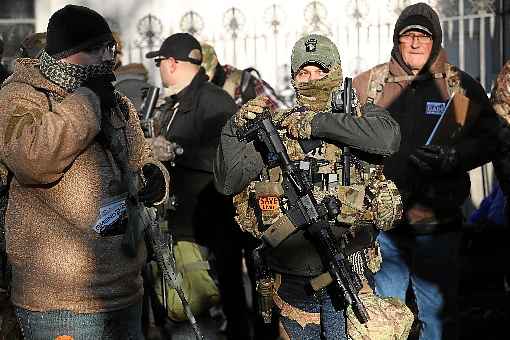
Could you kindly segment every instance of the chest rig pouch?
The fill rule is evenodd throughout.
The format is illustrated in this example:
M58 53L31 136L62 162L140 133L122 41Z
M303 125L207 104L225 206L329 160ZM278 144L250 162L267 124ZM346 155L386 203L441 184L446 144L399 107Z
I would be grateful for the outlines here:
M335 145L321 142L318 147L305 153L297 141L281 136L290 158L303 175L313 187L313 194L318 202L323 202L326 197L333 197L337 199L339 209L333 209L335 216L329 216L340 225L349 226L372 224L378 229L387 230L391 228L395 220L399 219L402 213L402 206L400 196L393 182L385 179L380 166L374 166L353 157L350 169L352 184L348 186L341 186L341 182L343 168L340 160L342 155L341 149ZM285 214L286 204L281 168L277 167L268 170L258 181L254 181L242 192L233 198L237 213L236 220L243 230L250 233L257 238L263 238L271 247L276 247L294 232L297 228Z

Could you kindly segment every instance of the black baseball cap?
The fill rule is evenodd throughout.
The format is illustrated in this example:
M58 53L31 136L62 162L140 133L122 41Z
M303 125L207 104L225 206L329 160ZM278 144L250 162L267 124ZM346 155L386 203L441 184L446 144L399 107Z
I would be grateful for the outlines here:
M202 49L200 44L190 33L176 33L164 40L159 50L146 53L146 58L164 57L167 58L171 57L177 60L186 61L200 66L202 62Z

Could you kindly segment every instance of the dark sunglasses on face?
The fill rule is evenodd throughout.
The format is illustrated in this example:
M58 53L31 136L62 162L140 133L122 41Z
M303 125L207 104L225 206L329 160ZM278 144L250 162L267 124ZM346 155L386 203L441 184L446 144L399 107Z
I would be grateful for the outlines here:
M170 57L158 57L154 59L154 61L156 65L156 67L160 67L162 61L168 59L172 58ZM178 63L179 61L175 59L174 58L175 63Z

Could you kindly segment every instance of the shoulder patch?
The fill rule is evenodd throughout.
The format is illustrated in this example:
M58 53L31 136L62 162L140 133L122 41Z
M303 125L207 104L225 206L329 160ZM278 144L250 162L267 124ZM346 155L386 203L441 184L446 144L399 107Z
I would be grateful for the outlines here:
M306 52L315 52L317 48L317 39L313 38L309 38L305 43L305 48Z
M17 140L20 137L25 127L41 121L44 112L37 108L30 108L20 105L16 105L13 109L9 115L9 116L4 136L4 143L10 142L14 135Z

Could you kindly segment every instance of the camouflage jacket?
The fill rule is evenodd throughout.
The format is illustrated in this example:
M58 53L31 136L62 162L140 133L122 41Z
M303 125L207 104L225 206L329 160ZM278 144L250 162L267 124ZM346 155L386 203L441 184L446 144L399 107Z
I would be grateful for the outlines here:
M355 117L341 113L326 112L314 114L311 134L313 139L320 140L320 146L305 154L298 141L287 136L286 131L281 129L281 136L292 161L306 161L317 166L316 179L312 179L314 186L314 197L320 202L324 196L331 194L339 198L343 208L337 219L339 225L356 228L357 222L366 219L373 221L377 213L365 204L365 194L370 182L376 182L382 178L370 175L370 166L368 162L380 162L382 157L392 154L397 151L400 138L399 127L387 112L373 105L366 105L364 109L364 116ZM260 155L252 143L246 144L237 139L232 118L223 129L214 169L217 189L225 194L241 194L236 196L235 202L241 227L257 236L270 226L286 229L285 220L280 209L269 209L272 204L271 199L264 201L269 208L255 217L256 209L252 196L256 198L275 197L282 198L284 194L281 188L281 175L277 168L267 169ZM315 247L304 235L301 229L287 236L277 247L269 248L266 259L274 271L293 275L316 276L324 271L319 255ZM341 154L341 146L350 146L357 161L351 163L352 185L344 188L338 184L342 170L338 165ZM317 178L326 179L327 185L321 186ZM283 114L292 114L292 109ZM336 230L339 234L344 230Z
M498 135L498 153L499 157L495 158L493 162L495 173L500 184L501 188L507 199L510 195L510 60L506 63L498 75L491 96L491 102L501 121L502 127Z

